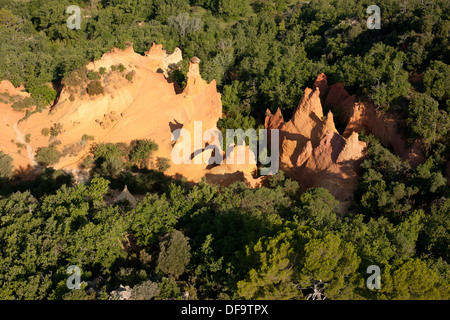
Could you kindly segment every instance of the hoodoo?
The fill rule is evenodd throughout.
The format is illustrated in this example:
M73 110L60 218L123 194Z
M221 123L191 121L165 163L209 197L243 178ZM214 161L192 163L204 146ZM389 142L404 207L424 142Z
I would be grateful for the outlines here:
M359 164L366 154L366 144L358 139L358 134L356 133L345 139L335 128L334 118L331 111L324 117L320 96L322 96L321 90L328 90L325 75L320 74L315 83L315 89L306 88L303 97L294 112L291 120L282 124L283 118L279 109L275 115L267 114L265 122L266 129L280 129L280 167L292 178L298 181L303 190L312 187L325 187L338 199L342 202L344 209L352 198L353 193L356 189L358 180L357 169Z

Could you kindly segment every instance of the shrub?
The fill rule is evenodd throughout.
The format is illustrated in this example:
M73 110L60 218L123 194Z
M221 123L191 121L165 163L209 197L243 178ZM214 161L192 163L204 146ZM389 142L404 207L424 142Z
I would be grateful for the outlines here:
M131 299L134 300L150 300L160 294L160 290L157 283L148 280L132 288L132 292Z
M162 300L167 299L175 299L179 297L181 293L180 289L174 279L164 277L159 285L160 293L158 297L157 298Z
M85 144L87 140L88 141L93 141L95 139L94 136L90 136L86 134L84 134L81 139L81 145Z
M103 76L106 74L106 68L104 67L100 67L99 70L99 74Z
M115 158L109 158L104 161L101 165L101 172L103 176L107 176L116 177L120 174L123 168L124 163L121 159Z
M164 172L169 169L171 165L170 166L170 161L168 158L162 157L158 157L156 161L157 170L163 172Z
M11 107L15 110L20 111L27 109L31 107L33 103L33 99L29 97L22 99L14 102Z
M28 144L31 140L31 135L29 132L25 137L25 140Z
M95 71L89 71L87 75L87 78L90 80L99 80L101 77L99 73Z
M94 161L92 157L93 156L88 156L84 158L81 164L81 166L83 169L87 169L92 167Z
M158 147L156 143L152 140L146 139L142 140L136 140L132 141L130 146L131 148L130 157L131 161L138 164L142 164L144 161L150 157L153 151L157 151Z
M111 143L107 143L105 144L101 144L96 147L94 151L94 160L100 165L105 161L109 159L120 159L127 155L126 154L124 150L120 148L118 144Z
M11 177L12 176L13 168L12 161L13 163L13 158L10 156L1 151L0 152L0 180L7 178L5 179L7 179Z
M41 108L49 104L56 99L57 94L56 90L53 89L46 85L39 85L35 86L32 86L28 89L34 102L38 108Z
M87 87L87 92L90 96L95 95L102 94L104 93L104 89L100 81L99 80L95 80L91 82L90 82Z
M63 126L61 123L55 123L53 127L50 130L51 135L55 137L57 136L62 132Z
M54 165L54 164L58 163L62 155L56 148L57 147L42 147L37 150L36 157L36 161L40 164L46 166Z
M42 135L44 136L48 136L50 134L50 130L49 128L45 128L41 130Z

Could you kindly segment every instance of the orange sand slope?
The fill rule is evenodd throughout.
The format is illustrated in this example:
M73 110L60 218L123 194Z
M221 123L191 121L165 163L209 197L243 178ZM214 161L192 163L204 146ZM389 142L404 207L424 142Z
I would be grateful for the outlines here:
M25 112L20 112L14 111L11 107L12 103L10 103L9 97L14 96L24 98L29 97L28 93L21 91L22 88L16 88L8 81L4 80L0 82L0 133L1 131L0 140L0 150L4 151L14 158L14 165L16 168L25 167L29 164L29 159L26 150L18 146L17 143L20 143L15 129L15 125L19 120L25 116Z
M95 138L91 143L122 142L128 143L136 139L152 139L160 146L154 157L165 157L171 159L172 144L171 137L174 130L182 127L190 131L193 138L193 121L202 121L203 132L216 126L222 115L222 107L221 100L214 80L209 84L200 77L198 61L194 59L190 63L186 88L180 93L178 86L165 77L169 68L182 59L180 50L176 49L173 54L167 54L160 45L153 45L144 57L136 53L131 46L123 51L115 49L98 60L87 65L87 69L97 71L102 67L109 71L111 66L121 64L126 68L124 74L135 71L133 81L128 81L119 71L101 79L105 94L90 96L80 90L74 91L64 87L56 104L49 110L34 114L17 125L22 135L31 134L31 140L28 144L34 151L56 140L62 142L59 146L60 151L66 147L79 145L83 135L86 134ZM211 177L212 181L221 183L221 177L228 181L230 173L241 172L241 177L251 185L256 184L250 174L256 169L256 165L222 165L206 170L207 164L173 164L166 173L170 175L181 175L191 181L198 182L203 176ZM21 156L15 151L18 147L9 140L17 138L12 126L24 115L13 112L11 108L1 105L0 108L7 109L7 117L2 117L0 124L2 132L7 132L0 141L0 148L13 156L16 167L30 165L33 160L26 156L27 152L23 150ZM62 158L55 168L75 172L84 157L88 155L90 146L86 143L81 150L77 150L77 154ZM63 129L56 139L41 133L43 129L51 127L55 124L61 124ZM191 150L197 153L204 150ZM6 81L2 86L9 86Z

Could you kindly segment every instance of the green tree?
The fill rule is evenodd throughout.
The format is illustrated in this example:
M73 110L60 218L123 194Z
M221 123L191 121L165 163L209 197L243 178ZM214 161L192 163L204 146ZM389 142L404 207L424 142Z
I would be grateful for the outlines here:
M87 93L91 96L101 94L105 93L104 92L104 88L99 80L94 80L89 83L87 87Z
M382 272L382 276L381 289L378 293L378 299L401 300L433 300L440 299L438 277L436 273L429 269L425 261L418 259L411 259L405 262L398 261L391 265L387 265Z
M424 94L416 93L413 97L408 108L409 114L407 122L410 134L414 138L422 138L425 143L432 144L444 138L450 130L450 118L447 112L439 109L439 105L438 102L428 95Z
M293 230L286 228L275 237L263 238L259 239L257 243L252 247L247 245L247 257L252 259L258 266L250 270L246 279L238 282L238 295L246 299L267 299L274 300L279 299L288 300L301 297L301 291L296 288L294 276L294 264L298 262L302 254L301 247L313 236L308 229L298 230Z
M184 273L185 269L188 264L190 260L191 255L190 250L190 246L188 242L188 238L185 237L182 232L176 230L169 234L167 238L163 240L160 244L160 252L158 260L158 269L159 269L166 274L171 276L177 278Z
M315 189L310 189L301 195L299 204L292 209L293 213L296 215L296 219L302 223L318 230L332 230L332 229L337 221L337 217L336 213L338 209L339 203L329 192L329 191L323 188L319 188Z
M165 196L152 195L148 194L142 200L137 202L137 206L131 216L130 227L134 235L137 239L139 245L148 246L157 242L159 236L163 235L164 233L173 231L179 217L176 212L171 206L169 202Z
M364 57L359 67L362 78L362 85L366 88L371 88L370 96L378 106L388 107L397 98L406 96L409 87L408 78L408 73L403 69L403 65L405 58L404 52L399 52L395 49L380 42L374 45Z

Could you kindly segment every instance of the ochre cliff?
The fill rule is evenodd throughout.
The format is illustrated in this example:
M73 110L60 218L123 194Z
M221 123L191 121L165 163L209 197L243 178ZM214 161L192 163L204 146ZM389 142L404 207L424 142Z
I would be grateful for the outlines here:
M89 156L91 143L123 142L127 143L137 139L153 139L160 148L153 156L171 158L173 143L171 139L173 130L182 128L188 130L194 138L193 126L195 121L202 121L202 136L206 130L215 128L222 115L221 95L217 92L215 80L208 84L200 75L198 61L192 60L189 65L186 88L180 93L176 83L167 78L170 66L181 60L181 53L178 48L173 54L168 54L159 46L154 44L144 57L135 52L131 46L124 50L115 49L103 55L101 59L87 65L88 71L99 71L101 67L107 69L107 74L101 78L105 93L91 96L82 91L87 84L83 84L78 88L64 87L56 104L49 110L34 114L18 124L18 128L23 135L30 134L31 141L27 144L34 150L46 146L57 140L61 142L57 149L72 148L75 152L66 154L54 168L76 172L84 157ZM190 181L196 182L208 174L216 182L220 183L222 178L228 181L230 173L241 172L240 177L250 185L257 185L259 180L255 182L251 175L256 169L256 165L222 165L210 168L207 163L197 164L176 164L172 163L166 174L186 177ZM10 141L16 138L12 128L23 115L15 112L8 106L0 105L0 108L8 109L8 117L2 117L0 124L2 132L9 132L0 139L0 148L13 156L16 169L30 165L32 161L26 155L13 152L18 148ZM56 124L62 125L62 131L57 137L45 136L41 132L45 128L50 128ZM94 141L79 147L83 135L94 136ZM125 72L110 71L112 66L121 65L125 66ZM192 155L202 153L207 143L202 143L202 150L195 150L192 142ZM129 73L134 73L131 82L124 76Z
M324 118L321 100L322 95L321 90L328 90L325 75L321 74L315 82L314 89L306 88L303 96L292 117L288 122L284 123L280 109L274 116L267 112L265 124L267 129L280 129L280 168L299 183L303 191L311 187L323 187L328 189L335 197L341 201L344 208L348 205L352 198L358 182L357 168L366 153L366 144L358 140L357 132L346 138L339 134L335 127L334 118L331 110Z
M346 125L343 134L344 137L348 137L354 132L359 132L364 129L367 134L372 134L379 139L382 144L387 147L391 147L395 154L407 161L414 167L425 161L421 149L421 145L419 141L415 141L411 147L408 147L404 135L399 128L397 119L385 115L382 111L378 110L372 102L355 102L355 95L350 96L342 84L337 83L332 85L327 96L325 104L331 107L335 112L340 114L340 121Z

